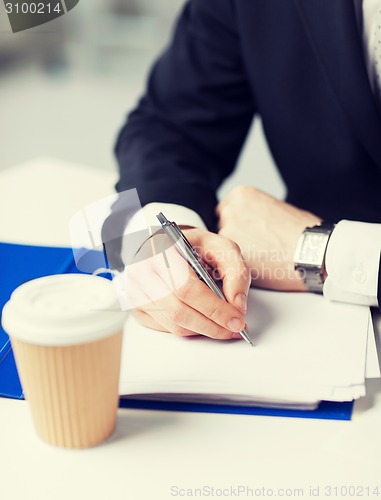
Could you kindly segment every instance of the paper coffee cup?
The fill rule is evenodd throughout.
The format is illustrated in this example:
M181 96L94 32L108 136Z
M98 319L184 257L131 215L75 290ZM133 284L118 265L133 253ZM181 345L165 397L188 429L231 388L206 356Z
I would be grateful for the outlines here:
M113 284L106 279L96 276L72 274L43 277L26 283L15 290L3 310L2 319L3 328L10 336L24 394L29 404L37 433L45 441L53 445L68 448L84 448L96 445L109 438L115 428L118 403L118 388L123 324L126 315L120 309Z

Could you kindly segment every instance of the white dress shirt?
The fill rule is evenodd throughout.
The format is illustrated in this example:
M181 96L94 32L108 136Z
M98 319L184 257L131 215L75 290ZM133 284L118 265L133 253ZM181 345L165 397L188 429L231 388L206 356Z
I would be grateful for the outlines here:
M378 275L381 246L381 224L374 224L343 220L336 225L329 242L326 254L326 268L328 276L324 285L324 296L331 300L339 301L371 306L378 306L377 295ZM169 220L174 220L180 225L186 225L206 228L205 224L199 215L188 208L178 205L166 203L150 203L143 208L144 220L141 213L135 214L128 225L127 232L132 232L142 229L142 219L149 226L158 226L156 215L161 210ZM372 43L375 30L375 13L377 9L381 9L381 0L354 0L358 24L363 43L365 60L371 85L374 92L375 78L375 61L372 52Z
M331 300L335 300L377 306L377 297L378 275L381 247L381 224L372 224L350 221L341 221L336 227L331 237L326 254L326 268L328 276L324 285L324 295ZM377 26L376 12L381 8L381 0L354 0L358 26L363 45L364 57L372 90L376 95L375 66L375 54L373 48L374 37Z

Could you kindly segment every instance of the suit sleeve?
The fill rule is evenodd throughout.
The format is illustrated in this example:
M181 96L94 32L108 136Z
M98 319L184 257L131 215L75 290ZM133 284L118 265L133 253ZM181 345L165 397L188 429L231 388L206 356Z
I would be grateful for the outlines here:
M115 149L121 177L116 187L118 192L137 187L142 206L152 202L161 202L182 205L198 213L210 230L215 230L216 218L214 211L217 202L216 191L221 183L233 170L252 120L255 108L254 99L247 80L241 56L240 41L235 28L233 2L229 0L191 0L186 5L178 21L171 44L152 68L145 94L134 111L129 116L127 122L120 132Z

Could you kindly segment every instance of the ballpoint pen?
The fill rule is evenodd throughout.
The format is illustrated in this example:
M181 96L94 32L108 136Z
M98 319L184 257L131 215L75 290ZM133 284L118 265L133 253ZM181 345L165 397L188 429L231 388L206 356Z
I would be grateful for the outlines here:
M173 243L180 254L188 263L199 278L221 299L227 301L224 295L217 285L214 280L205 267L201 257L185 236L177 224L170 221L161 212L156 216L159 221L164 231ZM239 332L243 339L252 346L254 345L248 336L246 329L245 328Z

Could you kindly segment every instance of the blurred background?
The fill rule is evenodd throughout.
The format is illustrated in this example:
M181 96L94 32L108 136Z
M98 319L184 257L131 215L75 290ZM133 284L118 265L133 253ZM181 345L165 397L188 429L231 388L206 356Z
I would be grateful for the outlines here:
M146 80L151 64L170 40L173 23L183 4L184 0L81 0L77 6L67 14L44 25L18 33L11 33L3 2L0 6L0 129L1 135L0 170L37 157L45 156L84 164L99 169L116 170L113 149L117 133L144 90ZM220 196L238 184L253 184L278 197L284 197L284 186L275 169L263 137L260 121L256 120L243 152L235 175L225 183L220 192Z

